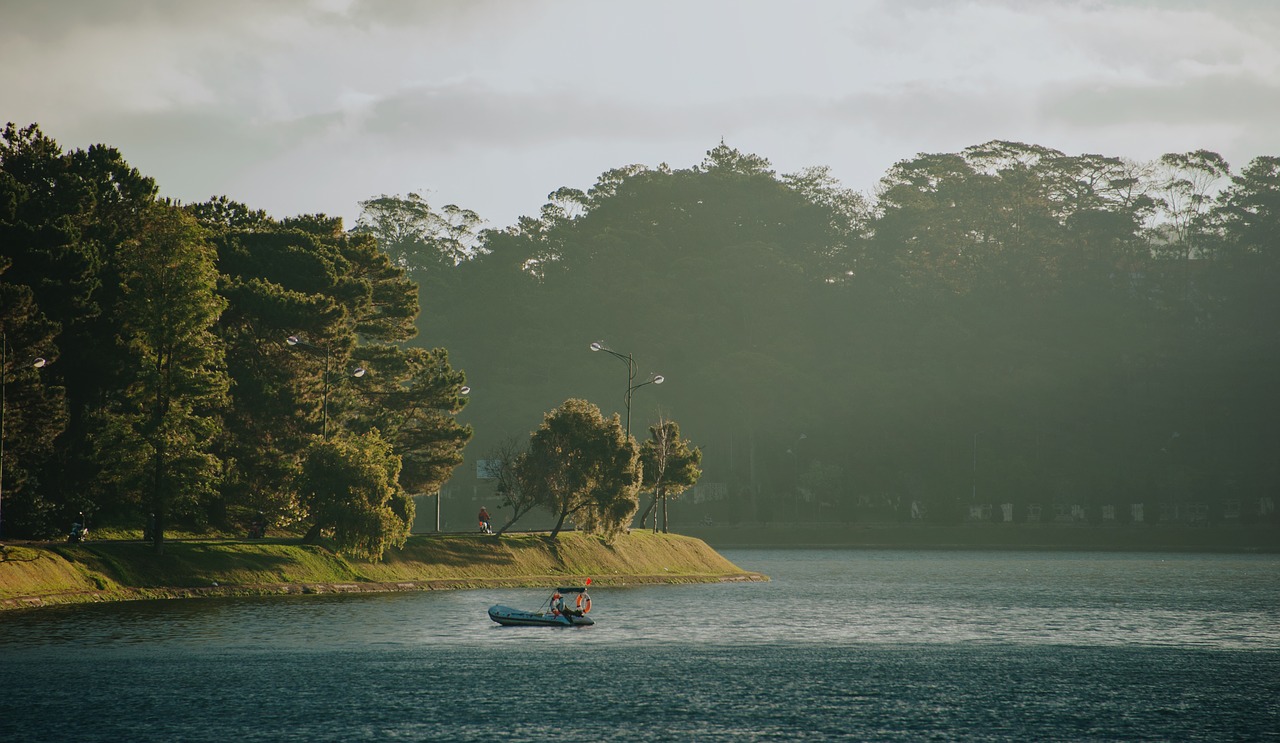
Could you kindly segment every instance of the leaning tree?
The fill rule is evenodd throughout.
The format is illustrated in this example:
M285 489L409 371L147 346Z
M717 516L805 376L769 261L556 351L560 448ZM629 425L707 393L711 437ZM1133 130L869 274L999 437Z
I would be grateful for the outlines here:
M518 458L516 470L521 489L558 518L550 536L554 539L570 516L582 531L612 537L624 529L638 508L638 492L642 477L638 451L633 439L627 436L617 415L605 420L597 406L580 399L569 399L545 416L543 423L531 436L527 451Z

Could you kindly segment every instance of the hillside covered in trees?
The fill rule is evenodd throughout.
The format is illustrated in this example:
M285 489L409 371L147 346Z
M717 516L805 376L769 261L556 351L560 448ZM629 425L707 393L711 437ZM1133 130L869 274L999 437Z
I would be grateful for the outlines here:
M477 431L467 456L481 459L497 440L529 430L543 411L574 395L622 413L625 371L587 346L602 339L666 381L634 393L634 429L672 418L704 454L699 512L720 521L924 519L952 522L1010 503L1014 521L1059 513L1080 520L1133 519L1132 504L1145 504L1145 520L1267 519L1280 481L1280 333L1280 158L1260 157L1236 171L1211 151L1171 154L1149 164L997 140L955 153L924 154L892 165L872 198L844 190L823 167L778 175L766 159L721 145L688 170L634 165L605 172L590 190L559 189L538 215L504 229L481 232L476 215L454 206L435 211L417 195L371 199L357 229L373 232L423 288L422 335L448 348L478 391L466 415ZM458 493L484 492L484 484L459 469Z
M625 369L588 345L599 340L665 381L633 392L631 434L670 420L701 453L702 481L681 497L717 521L921 519L958 522L977 504L1012 504L1016 521L1066 505L1096 521L1109 505L1120 521L1134 502L1177 519L1267 519L1280 481L1280 332L1280 157L1260 157L1236 171L1211 151L1171 154L1151 164L1001 141L896 162L871 197L850 192L820 167L779 175L765 158L720 144L692 168L632 165L608 171L588 191L560 188L537 216L485 231L480 216L455 204L436 209L419 195L372 197L351 230L323 214L277 219L223 197L185 207L162 200L157 186L107 146L65 153L36 129L8 127L0 147L0 314L5 336L4 533L53 533L77 514L219 525L248 523L259 514L302 533L360 521L347 543L370 554L402 538L412 520L412 494L447 490L444 508L462 513L493 492L474 465L536 429L547 411L576 398L624 415ZM357 507L338 495L362 492Z

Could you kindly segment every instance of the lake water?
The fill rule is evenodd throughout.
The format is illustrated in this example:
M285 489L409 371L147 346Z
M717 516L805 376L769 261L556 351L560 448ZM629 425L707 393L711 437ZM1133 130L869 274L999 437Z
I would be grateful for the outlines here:
M388 594L139 602L0 613L0 741L50 741L737 740L1128 740L1280 741L1280 556L1087 553L813 550L725 550L738 566L771 575L771 583L594 588L594 628L500 628L485 616L494 602L533 610L547 598L544 591L513 589Z

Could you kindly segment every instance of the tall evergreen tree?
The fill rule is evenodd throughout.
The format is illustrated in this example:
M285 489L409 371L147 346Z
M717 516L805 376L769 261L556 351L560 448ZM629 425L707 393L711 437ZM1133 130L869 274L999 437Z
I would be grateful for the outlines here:
M103 490L90 440L90 421L112 392L126 384L130 375L129 362L115 343L114 308L119 301L120 279L116 253L125 242L136 238L157 192L156 183L128 165L117 150L103 145L65 152L35 124L21 128L9 123L0 137L0 242L12 265L5 273L4 282L27 286L40 313L57 327L58 364L49 366L40 377L44 383L65 389L66 423L51 457L38 474L41 489L61 500L59 519L81 511L113 510L113 495Z
M379 429L403 463L398 477L404 490L412 494L437 494L463 459L462 451L472 435L471 427L459 423L456 417L467 404L464 374L450 366L446 349L400 348L388 345L362 347L355 352L363 371L361 377L345 386L346 425L359 432Z
M45 383L45 369L57 361L58 351L55 342L58 327L43 316L35 304L30 286L7 282L4 274L9 265L9 258L0 255L0 370L3 382L0 388L0 535L46 535L53 527L58 504L53 494L40 487L40 473L55 456L55 440L66 428L65 400L62 388Z
M228 384L221 345L212 330L227 302L215 292L217 279L213 249L203 240L203 232L193 219L175 208L157 205L144 217L142 233L120 249L121 302L114 310L119 342L133 363L132 378L102 412L96 440L98 453L111 478L142 497L143 503L154 515L153 541L156 552L163 552L164 533L170 517L176 513L199 517L217 482L219 463L209 449L219 430L218 410L223 404Z

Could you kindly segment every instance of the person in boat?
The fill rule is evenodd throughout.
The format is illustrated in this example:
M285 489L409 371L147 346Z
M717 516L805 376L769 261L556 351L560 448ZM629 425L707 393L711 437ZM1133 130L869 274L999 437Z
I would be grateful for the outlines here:
M585 614L580 604L576 606L570 606L564 597L557 591L553 597L556 613L568 617L583 617Z
M550 602L553 616L559 616L565 612L567 608L563 596L557 591L552 594Z

